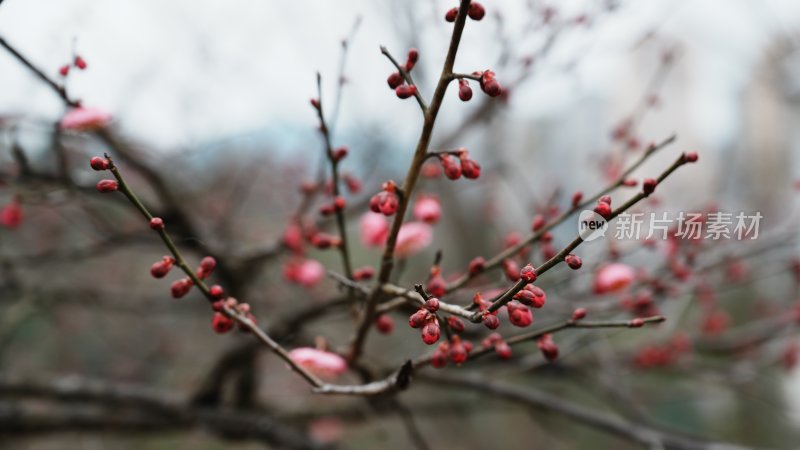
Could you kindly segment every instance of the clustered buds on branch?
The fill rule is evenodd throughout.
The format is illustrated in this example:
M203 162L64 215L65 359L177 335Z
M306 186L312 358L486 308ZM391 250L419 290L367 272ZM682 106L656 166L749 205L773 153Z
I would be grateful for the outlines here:
M369 204L371 210L376 213L380 213L386 216L391 216L396 212L399 205L399 198L397 194L397 185L391 180L390 180L382 184L382 191L372 197L371 198Z
M402 258L427 246L432 240L432 226L441 220L442 206L438 198L428 194L412 196L417 174L435 176L442 172L449 179L479 179L481 166L470 157L467 148L437 152L430 152L428 138L421 139L404 186L405 192L393 181L386 181L369 202L370 211L361 220L362 240L369 246L386 246L376 285L372 291L358 283L375 277L375 268L366 266L352 270L349 261L343 211L348 203L339 191L341 180L352 193L361 191L361 183L351 175L338 173L337 167L350 154L347 147L334 148L324 117L320 91L318 97L310 100L320 119L319 130L324 137L326 155L332 168L331 177L303 184L304 205L311 211L316 204L322 216L337 216L338 236L322 232L305 219L306 210L299 211L284 231L281 243L293 253L283 269L287 280L306 287L315 286L325 275L325 267L317 261L305 257L306 242L319 249L337 248L342 254L346 273L339 281L352 294L358 290L369 294L349 357L350 364L357 361L365 333L373 327L383 334L393 333L395 323L386 312L394 306L378 310L374 305L384 297L383 289L390 284L393 258ZM558 253L552 245L553 236L548 230L559 223L559 207L553 204L534 217L531 227L536 236L526 241L517 233L508 234L505 243L506 251L490 259L476 257L468 263L469 278L500 266L512 286L473 296L473 305L465 308L449 303L445 296L460 286L447 285L438 255L423 289L421 284L416 285L419 309L409 316L409 326L420 330L422 341L428 345L439 344L429 359L434 367L465 363L473 352L473 343L461 338L466 326L463 318L492 330L501 326L500 310L505 309L509 323L516 327L529 327L534 321L533 308L543 308L548 300L545 291L534 284L539 276L562 260L573 270L581 269L583 263L580 257L571 253L581 240ZM230 332L235 326L253 331L318 389L322 384L292 362L292 358L257 327L249 305L229 296L221 285L206 286L205 280L212 276L218 262L211 256L204 257L196 269L191 270L166 233L164 220L150 215L127 186L108 156L91 158L90 165L96 171L110 170L116 179L100 180L96 188L102 192L120 191L148 218L150 228L158 233L172 253L151 265L151 276L164 279L175 265L187 275L172 282L170 289L173 298L185 297L195 286L209 299L213 311L212 328L218 333ZM387 83L400 99L416 96L425 116L425 136L429 136L446 89L438 88L430 105L425 104L410 75L419 60L419 50L410 48L405 64L400 65L383 49L397 70L388 76ZM482 91L490 97L502 96L504 91L492 70L477 71L468 75L452 73L455 51L451 55L440 80L440 88L457 79L459 100L466 102L474 96L468 80L477 81ZM579 322L587 316L586 308L577 308L561 327L526 333L525 340L537 339L537 346L548 361L555 361L560 353L551 333L567 327L599 327L608 324ZM618 292L632 284L636 276L629 267L616 263L598 268L593 288L599 294ZM501 359L511 358L511 344L522 341L519 337L504 339L499 333L493 332L482 341L481 354L493 352ZM629 309L635 318L610 325L636 328L655 321L640 316L657 312L652 304L633 296ZM530 244L536 239L546 262L537 268L532 264L520 265L530 258ZM593 209L608 221L613 214L610 196L604 194ZM486 11L480 3L470 2L467 11L468 18L478 21L485 17ZM459 8L454 8L445 15L447 21L456 22L455 45L465 18L459 18ZM642 192L646 197L655 191L660 179L649 178L642 181ZM572 194L570 214L583 205L583 192ZM348 370L340 355L322 351L336 361L336 373ZM707 328L719 329L721 321L710 311ZM413 222L403 223L405 214L413 197ZM696 162L697 153L682 155L682 162ZM313 195L326 194L324 202L314 203ZM635 184L635 180L626 179L613 186ZM84 69L85 63L77 57L74 66ZM438 158L439 163L424 164L428 158ZM384 216L395 216L392 227ZM440 343L443 330L446 338Z
M394 90L398 98L402 99L406 99L417 94L417 89L415 85L411 84L410 78L407 80L399 70L398 72L393 72L387 79L387 83L390 88ZM417 49L413 48L408 51L407 60L403 68L406 75L410 74L419 59L419 53ZM408 81L410 84L404 84Z
M78 55L75 55L72 62L70 64L66 64L62 65L59 69L59 73L62 77L66 77L69 74L71 67L75 67L80 70L85 70L88 66L84 58Z
M483 19L486 13L485 9L481 3L475 2L471 2L468 9L468 17L476 21L479 21ZM448 22L455 22L458 15L458 8L456 7L447 11L444 19Z
M472 73L475 75L480 77L479 84L484 93L485 93L491 97L496 97L502 94L503 90L498 82L495 77L495 73L489 69L485 71Z

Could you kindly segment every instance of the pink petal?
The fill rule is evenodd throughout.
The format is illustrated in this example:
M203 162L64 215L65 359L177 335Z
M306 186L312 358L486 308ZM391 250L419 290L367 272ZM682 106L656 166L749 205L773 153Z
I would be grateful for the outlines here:
M86 131L91 131L96 130L105 126L112 120L112 115L98 108L88 108L78 107L70 110L65 114L60 123L61 130Z
M334 353L324 351L308 347L302 347L291 350L288 355L293 361L313 374L322 377L335 377L347 371L347 363L342 357Z
M434 224L438 222L441 216L441 206L437 198L430 196L421 196L415 202L413 210L413 215L417 220L431 224Z
M312 287L319 283L325 276L326 271L323 265L318 261L311 259L306 259L302 260L296 260L288 262L284 267L284 277L289 281L307 287Z
M406 257L418 252L431 244L433 239L433 230L430 225L422 222L410 222L401 226L398 234L395 252L396 257Z
M362 243L366 246L373 247L379 247L384 245L388 237L389 231L389 224L386 218L381 214L372 212L368 212L361 217L359 225Z
M595 276L594 285L594 291L598 294L602 294L621 291L628 287L635 280L635 273L634 269L627 265L619 263L613 263L600 268Z

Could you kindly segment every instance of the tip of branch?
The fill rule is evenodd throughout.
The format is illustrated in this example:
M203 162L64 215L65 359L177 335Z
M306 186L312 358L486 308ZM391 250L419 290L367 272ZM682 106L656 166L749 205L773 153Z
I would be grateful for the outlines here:
M399 370L395 379L395 387L400 390L406 390L410 384L412 377L414 368L411 360L407 360Z

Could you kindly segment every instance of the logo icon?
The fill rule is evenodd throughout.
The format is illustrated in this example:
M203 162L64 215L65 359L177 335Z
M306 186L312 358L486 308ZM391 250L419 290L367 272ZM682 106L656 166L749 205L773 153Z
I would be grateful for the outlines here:
M608 222L600 215L591 210L583 210L578 217L578 228L579 236L585 241L591 241L604 236L608 228Z

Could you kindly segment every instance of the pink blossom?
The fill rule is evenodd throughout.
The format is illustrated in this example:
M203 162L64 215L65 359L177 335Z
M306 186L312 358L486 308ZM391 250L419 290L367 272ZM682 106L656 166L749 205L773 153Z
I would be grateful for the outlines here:
M311 437L317 442L325 444L331 444L341 440L344 430L341 420L333 416L327 416L316 419L309 423L308 430Z
M619 263L613 263L603 267L596 272L594 283L594 292L598 294L603 294L621 291L628 287L635 280L635 273L634 269L627 265Z
M325 268L321 263L313 259L299 259L287 262L283 269L284 277L289 281L307 287L312 287L319 283L325 276Z
M410 222L401 226L397 238L395 253L396 257L402 257L409 256L420 251L431 244L433 237L433 232L432 228L429 224L422 222Z
M23 214L21 206L18 199L15 199L0 210L0 225L11 229L15 229L22 223Z
M389 224L385 217L381 214L372 212L367 212L360 218L360 232L362 243L366 246L379 247L385 244L389 233Z
M291 250L296 253L302 253L303 237L303 232L300 226L295 223L291 223L286 228L282 237L284 245Z
M297 364L318 377L333 378L347 371L347 363L342 357L334 353L324 351L308 347L300 347L289 352L289 357Z
M427 196L420 196L416 201L413 210L413 214L416 219L430 224L434 224L438 222L441 216L441 206L439 200L435 197L425 195Z
M64 115L60 123L61 130L86 131L93 131L106 126L112 119L112 115L98 108L90 108L78 107L70 110Z

